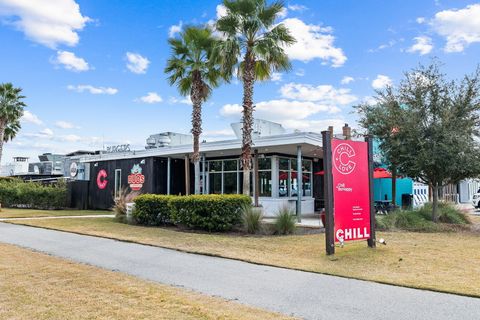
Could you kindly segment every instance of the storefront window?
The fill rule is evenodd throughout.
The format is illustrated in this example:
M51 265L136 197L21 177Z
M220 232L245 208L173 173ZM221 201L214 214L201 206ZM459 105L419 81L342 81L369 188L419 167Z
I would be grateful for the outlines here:
M234 159L230 159L226 160L216 160L208 161L208 165L206 167L208 168L207 189L209 194L236 194L242 192L243 172L239 165L240 160ZM268 197L272 195L272 188L271 157L259 159L259 195L262 196ZM253 169L251 172L250 186L251 194L253 197Z
M299 182L297 171L297 160L293 159L279 158L279 197L294 197L298 196L298 180ZM311 196L312 194L311 186L312 176L312 164L311 160L302 160L302 196Z
M221 172L222 170L222 161L210 161L209 164L209 171L212 172Z
M223 160L224 167L223 171L234 171L234 172L238 171L237 164L238 161L236 160L225 160L224 162Z
M272 175L271 170L267 171L259 171L259 196L264 197L271 197L272 193Z
M220 172L209 173L209 194L221 194L222 192L222 173Z
M237 192L237 172L228 172L224 173L224 194L236 194Z

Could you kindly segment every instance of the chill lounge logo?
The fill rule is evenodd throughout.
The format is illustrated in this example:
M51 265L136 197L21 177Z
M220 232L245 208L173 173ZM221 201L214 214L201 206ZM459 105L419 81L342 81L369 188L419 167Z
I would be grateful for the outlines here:
M145 181L145 177L142 173L142 169L140 165L141 164L136 164L132 167L131 172L131 173L132 174L128 175L128 183L133 191L137 191L141 189L142 188Z
M352 158L355 158L356 154L352 146L346 143L341 143L334 149L333 156L333 163L336 170L340 173L344 175L351 174L354 170L356 166L356 162L353 161Z

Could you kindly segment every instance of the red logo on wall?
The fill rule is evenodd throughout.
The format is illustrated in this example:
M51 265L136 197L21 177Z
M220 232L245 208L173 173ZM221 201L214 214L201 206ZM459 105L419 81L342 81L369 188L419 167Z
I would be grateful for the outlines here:
M98 172L97 176L97 180L96 180L98 188L102 190L105 189L108 183L107 176L108 176L106 171L103 169L102 169Z
M131 173L132 174L128 175L128 183L133 191L137 191L141 189L142 188L145 181L145 177L142 173L142 169L140 165L141 164L136 164L132 167L131 172Z
M355 240L370 239L370 204L368 158L368 144L364 142L337 140L332 140L334 169L332 171L333 182L334 206L334 225L335 241L340 242Z

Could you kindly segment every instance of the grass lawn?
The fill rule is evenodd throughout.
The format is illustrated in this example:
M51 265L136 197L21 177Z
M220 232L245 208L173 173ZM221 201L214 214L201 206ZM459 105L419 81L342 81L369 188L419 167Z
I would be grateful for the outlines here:
M64 216L74 216L95 215L99 215L114 214L110 211L88 210L44 210L26 209L6 208L2 208L0 212L0 218L18 218L41 217Z
M210 297L189 291L145 281L127 275L72 262L13 246L0 244L0 319L292 319L280 315L217 298Z
M99 218L97 219L70 219L16 221L18 223L119 239L191 252L220 256L258 263L374 281L405 286L450 292L480 297L480 233L467 232L449 233L418 233L400 232L378 233L377 238L384 237L388 246L380 246L374 250L368 248L365 242L349 243L343 248L337 248L337 254L333 257L326 257L325 252L324 234L281 236L247 236L180 232L172 229L143 227L117 223L112 218Z

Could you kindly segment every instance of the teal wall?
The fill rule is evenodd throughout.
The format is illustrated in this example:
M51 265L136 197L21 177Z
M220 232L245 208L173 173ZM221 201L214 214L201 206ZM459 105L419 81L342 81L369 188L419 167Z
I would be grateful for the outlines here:
M385 195L387 195L387 200L392 200L392 179L384 178L386 179L374 179L374 201L381 200L385 200ZM402 205L401 200L402 194L413 194L413 181L409 178L396 179L397 184L396 201L397 205Z

